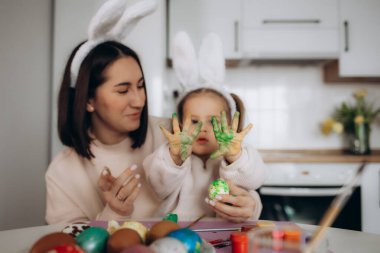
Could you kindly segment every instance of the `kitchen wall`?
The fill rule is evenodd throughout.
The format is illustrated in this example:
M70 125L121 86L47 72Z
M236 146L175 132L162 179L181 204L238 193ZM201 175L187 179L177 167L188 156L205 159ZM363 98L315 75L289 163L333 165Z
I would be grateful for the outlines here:
M245 103L247 111L247 122L252 122L254 127L248 137L248 141L256 147L263 149L313 149L342 148L344 144L342 136L334 134L325 137L319 130L320 123L332 113L335 107L340 105L342 101L353 101L352 93L358 89L366 89L368 93L368 100L373 101L380 108L380 84L375 85L370 83L352 84L347 83L331 84L324 84L321 63L303 63L301 64L259 64L227 69L226 76L227 88L241 97ZM371 143L372 148L380 148L380 121L378 120L372 128ZM171 91L179 87L171 69L167 69L171 87L164 93L170 99ZM165 116L169 116L174 107L174 101L166 105Z
M86 37L86 27L94 12L104 0L37 0L33 1L11 0L2 0L0 4L0 31L1 35L0 52L0 119L0 193L0 230L28 226L44 224L45 195L44 174L51 159L61 148L56 132L56 100L59 84L65 63L72 48ZM322 80L321 66L316 64L288 65L274 64L261 64L241 67L227 70L227 81L230 89L245 99L248 112L248 120L255 125L249 136L249 141L258 148L278 149L283 148L342 148L340 136L323 137L320 133L317 125L342 101L350 98L353 91L358 88L366 88L369 93L369 99L380 103L380 85L360 84L325 84ZM179 87L171 69L165 66L166 47L165 0L159 0L160 4L159 9L152 15L143 20L130 35L127 42L140 54L148 85L148 94L151 115L170 116L174 109L172 91ZM380 148L380 123L377 122L372 134L372 148Z
M0 230L44 224L45 202L45 194L44 175L49 159L50 129L49 125L50 117L51 52L52 0L35 0L31 1L15 0L1 0L0 6L0 125Z

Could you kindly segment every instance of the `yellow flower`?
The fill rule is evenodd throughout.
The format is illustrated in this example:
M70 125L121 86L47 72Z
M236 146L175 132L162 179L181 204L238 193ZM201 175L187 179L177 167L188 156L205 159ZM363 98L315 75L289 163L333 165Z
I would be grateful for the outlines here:
M355 124L363 124L365 119L364 118L362 115L357 115L354 120Z
M343 132L344 128L342 123L338 122L334 122L332 128L332 129L335 133L340 134Z
M363 97L367 96L367 91L364 89L359 89L361 90L357 90L354 94L354 97L359 98L365 98Z
M335 121L331 118L328 118L322 122L321 125L321 130L323 134L327 135L331 133L333 126L333 125Z

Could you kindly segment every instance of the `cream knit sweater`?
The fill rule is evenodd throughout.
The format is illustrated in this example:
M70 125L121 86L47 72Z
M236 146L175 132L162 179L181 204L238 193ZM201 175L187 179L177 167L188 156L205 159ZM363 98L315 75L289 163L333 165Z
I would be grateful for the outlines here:
M147 185L142 165L143 159L155 150L164 142L164 138L159 128L159 123L165 123L170 126L169 120L150 117L146 140L143 146L137 149L131 149L131 139L127 138L119 143L114 145L105 145L96 140L92 143L91 149L96 158L89 160L80 156L71 148L66 148L59 153L53 160L48 168L45 176L47 189L46 220L49 224L60 223L70 223L82 221L88 221L93 219L106 220L114 219L121 220L128 218L139 219L153 216L154 213L158 206L159 202L155 197L153 193ZM131 217L122 217L117 214L104 202L97 186L97 181L102 170L106 165L111 171L113 176L118 176L128 167L135 163L138 167L136 172L141 175L140 181L142 184L142 188L138 197L135 202L134 211Z
M205 164L199 157L192 155L185 160L181 166L177 166L173 161L170 155L168 144L162 144L159 149L145 159L143 165L147 178L147 182L152 186L158 198L162 201L160 206L157 210L156 215L163 215L169 212L177 213L181 220L191 220L203 214L210 216L215 216L213 210L204 201L208 194L208 188L212 181L219 178L229 179L238 186L243 188L248 191L256 203L256 210L251 218L255 220L259 218L262 208L261 200L258 194L255 190L263 184L267 176L267 171L261 157L257 151L251 147L246 146L242 149L242 153L238 160L233 163L228 165L222 157L215 160L208 159Z

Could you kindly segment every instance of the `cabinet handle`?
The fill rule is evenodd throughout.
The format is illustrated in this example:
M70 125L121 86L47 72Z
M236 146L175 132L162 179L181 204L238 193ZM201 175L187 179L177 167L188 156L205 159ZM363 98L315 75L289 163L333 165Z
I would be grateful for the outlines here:
M263 20L262 23L265 24L319 24L321 21L318 19L269 19L267 20Z
M344 51L347 52L349 51L349 25L348 21L344 21L344 34L345 42Z
M235 52L238 52L239 50L239 21L235 21L234 24L234 48Z

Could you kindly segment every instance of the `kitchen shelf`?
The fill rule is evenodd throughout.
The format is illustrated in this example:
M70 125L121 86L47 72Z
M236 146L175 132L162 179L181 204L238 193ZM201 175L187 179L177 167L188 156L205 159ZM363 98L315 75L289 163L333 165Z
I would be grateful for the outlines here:
M369 155L355 155L349 154L347 150L334 149L312 150L273 150L261 149L259 151L265 163L358 163L363 162L376 163L380 163L380 150L372 150L372 153Z

